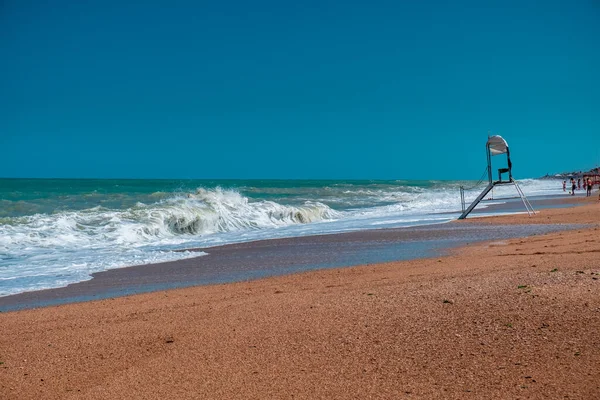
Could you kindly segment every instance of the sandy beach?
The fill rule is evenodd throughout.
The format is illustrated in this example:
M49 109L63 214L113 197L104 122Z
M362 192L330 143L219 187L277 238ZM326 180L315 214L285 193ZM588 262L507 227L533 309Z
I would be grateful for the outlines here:
M545 398L600 399L600 205L595 197L578 199L579 207L546 209L531 218L524 214L457 221L455 225L546 224L588 224L582 228L522 238L470 244L446 256L309 272L239 283L194 287L0 314L0 399L229 399L302 398L340 399L369 398L466 399Z

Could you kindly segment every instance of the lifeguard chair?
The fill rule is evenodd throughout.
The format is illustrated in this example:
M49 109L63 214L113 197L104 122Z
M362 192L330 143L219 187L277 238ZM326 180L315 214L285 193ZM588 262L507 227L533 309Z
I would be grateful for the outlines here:
M495 186L510 184L514 185L529 215L536 213L517 183L513 178L512 173L512 163L510 159L510 152L507 142L498 134L493 136L489 136L486 145L488 184L481 193L468 208L465 208L465 199L464 194L465 188L462 186L460 187L461 193L462 213L459 219L464 219ZM492 157L506 153L507 167L498 169L498 180L493 181L492 164ZM502 178L507 174L507 179Z

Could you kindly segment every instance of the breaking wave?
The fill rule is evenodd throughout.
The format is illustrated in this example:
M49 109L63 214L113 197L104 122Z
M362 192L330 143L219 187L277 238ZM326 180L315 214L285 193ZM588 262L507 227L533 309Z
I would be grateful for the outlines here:
M3 218L0 227L0 282L12 280L9 291L0 290L0 296L27 290L56 286L58 276L62 276L61 285L89 279L92 273L126 266L168 261L201 255L197 252L173 251L206 235L239 231L251 231L330 220L340 217L338 213L322 203L309 201L297 206L289 206L270 201L251 201L236 191L217 188L211 190L199 189L193 194L180 193L152 204L138 203L124 211L98 207L75 211L62 211L55 213ZM48 277L48 282L38 274L40 270ZM20 266L15 273L14 264L17 259Z
M196 184L182 184L172 181L36 181L34 186L26 180L4 183L15 187L0 194L0 296L27 291L61 286L90 279L93 273L115 268L176 260L204 254L185 250L198 247L205 248L222 244L279 237L308 235L446 221L456 217L459 209L459 187L473 182L453 181L372 181L356 182L334 181L262 181L223 182L233 188L223 188L214 183ZM525 180L520 182L525 193L542 195L563 193L559 181ZM492 195L495 200L505 196L514 196L514 187L497 189ZM465 194L468 202L476 197L480 189Z
M270 201L261 201L251 202L236 191L217 188L213 190L199 189L194 194L180 195L149 205L139 203L135 206L126 210L111 210L99 207L78 211L61 212L54 214L43 214L14 218L4 218L12 222L0 226L0 246L5 249L13 245L31 245L47 247L77 245L75 246L97 245L98 241L141 245L155 241L157 238L174 239L181 235L200 235L245 230L272 228L294 224L300 224L335 219L340 214L322 203L308 201L299 206L286 206Z

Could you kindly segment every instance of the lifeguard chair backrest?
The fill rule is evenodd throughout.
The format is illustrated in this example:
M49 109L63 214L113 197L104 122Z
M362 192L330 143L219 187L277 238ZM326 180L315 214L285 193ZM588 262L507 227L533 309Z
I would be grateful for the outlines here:
M506 141L499 135L488 136L488 140L486 146L488 153L488 165L489 181L492 182L491 163L491 156L506 154L507 158L508 172L509 176L509 180L512 180L512 164L510 158L510 154L508 145Z

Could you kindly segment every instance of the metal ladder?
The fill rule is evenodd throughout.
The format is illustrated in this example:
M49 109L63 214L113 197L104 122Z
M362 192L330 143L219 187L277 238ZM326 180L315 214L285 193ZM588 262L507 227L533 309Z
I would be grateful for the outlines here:
M465 189L461 185L460 190L461 197L462 213L458 219L464 219L495 186L501 184L508 184L512 183L515 187L527 211L529 216L536 213L529 201L520 187L516 181L511 179L511 182L495 182L489 183L475 200L471 204L468 208L464 209L466 208L464 193Z

